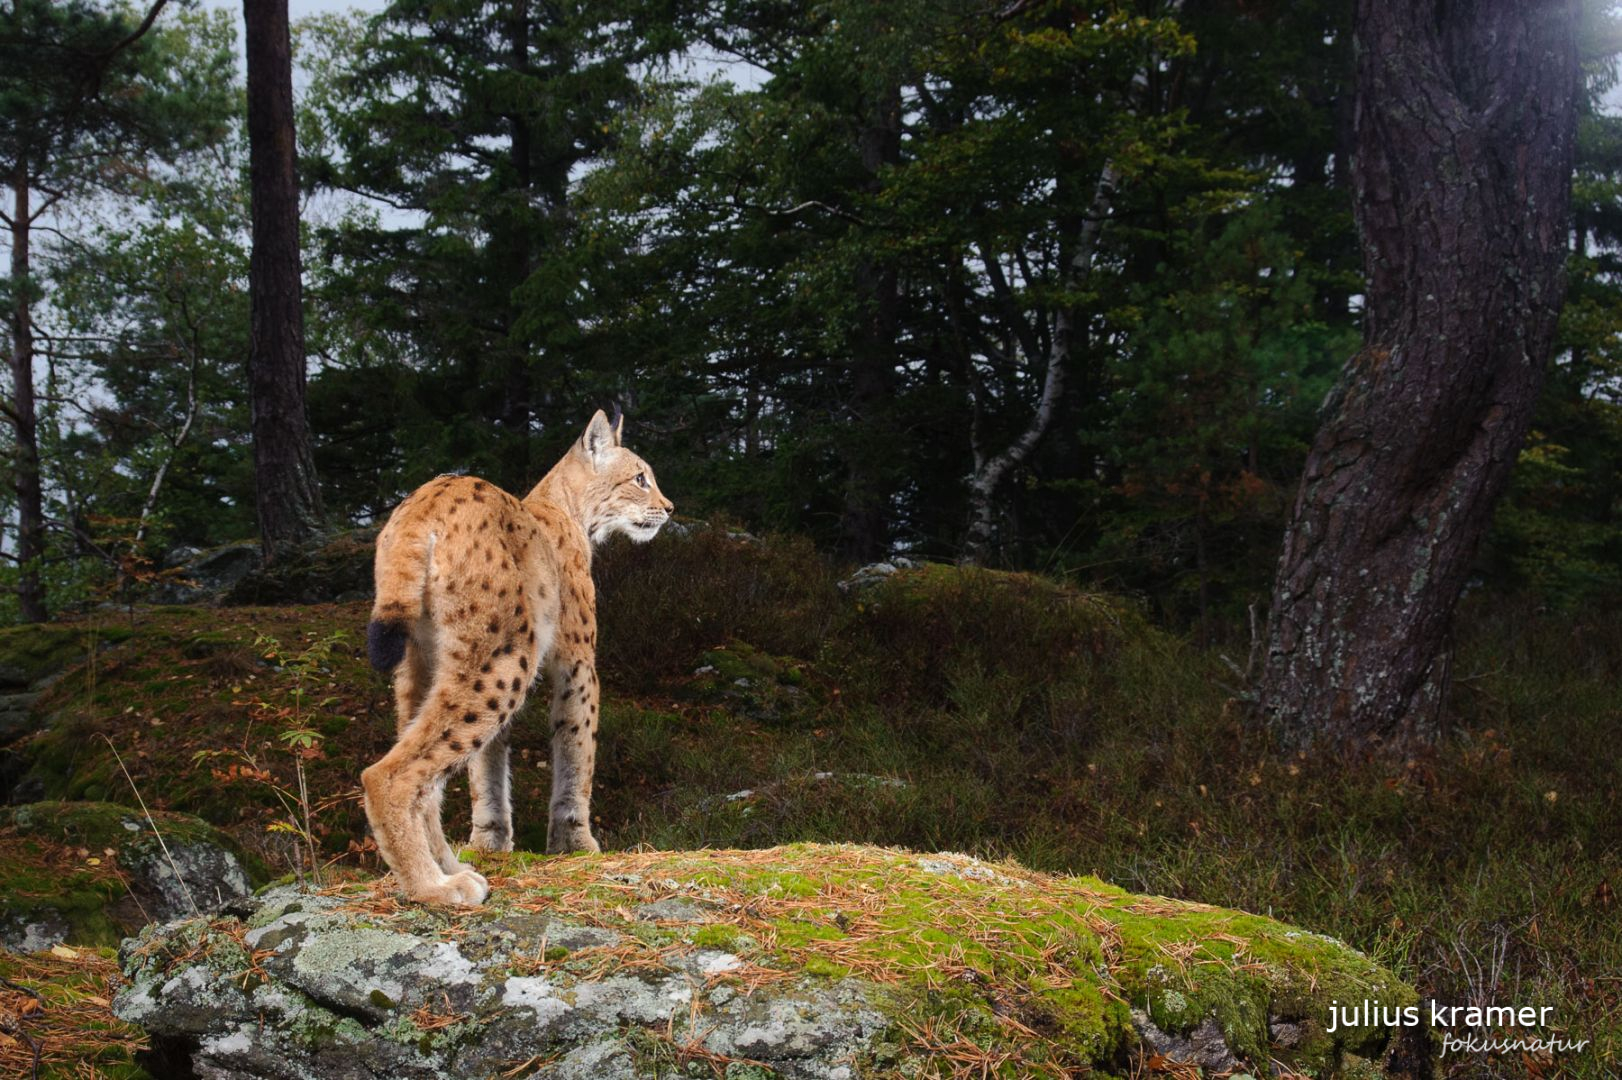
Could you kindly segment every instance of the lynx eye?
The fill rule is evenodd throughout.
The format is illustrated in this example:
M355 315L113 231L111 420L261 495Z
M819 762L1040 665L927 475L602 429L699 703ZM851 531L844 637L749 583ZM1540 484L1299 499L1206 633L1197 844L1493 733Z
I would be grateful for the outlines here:
M634 479L639 486L645 489L649 486L646 477L646 473L639 472Z

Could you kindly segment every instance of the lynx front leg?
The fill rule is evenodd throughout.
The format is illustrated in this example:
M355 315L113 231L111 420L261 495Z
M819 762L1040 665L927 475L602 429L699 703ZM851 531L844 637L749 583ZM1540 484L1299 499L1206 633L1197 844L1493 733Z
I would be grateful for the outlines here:
M590 830L590 798L594 767L596 732L599 716L599 690L594 659L594 631L587 622L582 629L561 632L551 667L553 685L552 716L553 778L547 849L548 853L601 850Z

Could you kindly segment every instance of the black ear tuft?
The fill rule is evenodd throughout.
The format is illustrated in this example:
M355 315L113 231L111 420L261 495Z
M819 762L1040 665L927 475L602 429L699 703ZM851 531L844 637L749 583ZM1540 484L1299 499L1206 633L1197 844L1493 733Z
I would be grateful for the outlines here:
M614 435L616 445L620 445L622 438L624 416L620 404L616 401L611 404L612 410L609 425Z
M367 645L369 658L373 667L380 671L390 671L400 663L403 658L408 638L408 629L405 622L372 620L367 627Z

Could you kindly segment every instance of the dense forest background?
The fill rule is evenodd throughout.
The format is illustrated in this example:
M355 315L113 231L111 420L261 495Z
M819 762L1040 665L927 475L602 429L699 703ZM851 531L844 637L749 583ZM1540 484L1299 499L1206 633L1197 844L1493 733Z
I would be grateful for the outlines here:
M510 6L457 0L401 0L380 16L322 15L294 25L311 425L325 506L333 527L377 523L406 492L438 472L464 470L527 491L600 404L625 406L629 443L653 463L680 513L811 536L822 550L860 562L895 553L1033 569L1145 597L1159 616L1208 640L1242 632L1247 607L1266 601L1287 511L1324 395L1360 341L1361 267L1348 180L1352 67L1349 0L1087 4L678 2L603 0ZM249 228L243 79L232 14L174 5L99 73L101 97L125 110L79 140L59 140L26 270L0 281L4 304L32 303L49 609L101 600L171 562L171 553L256 535L247 381ZM1622 414L1620 403L1622 120L1600 107L1614 85L1615 20L1595 2L1583 28L1587 100L1580 128L1568 294L1555 362L1528 442L1479 561L1479 582L1558 606L1613 601L1622 590ZM80 0L51 8L63 34L127 36L146 11ZM14 425L0 427L7 448L0 521L13 522L23 473ZM5 527L2 575L17 580L17 544ZM0 589L0 618L16 618L16 598Z

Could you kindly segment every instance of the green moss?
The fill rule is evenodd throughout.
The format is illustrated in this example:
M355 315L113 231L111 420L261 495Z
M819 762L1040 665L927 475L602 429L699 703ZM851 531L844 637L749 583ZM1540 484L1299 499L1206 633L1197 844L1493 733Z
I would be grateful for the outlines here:
M774 721L790 719L815 709L823 701L814 684L807 678L807 663L796 658L775 656L744 641L734 639L725 646L703 652L694 676L688 684L688 692L701 700L723 704L730 710L761 720Z
M0 910L21 923L50 919L67 923L69 943L84 945L115 945L144 921L137 907L114 908L128 893L125 868L137 860L150 858L159 846L144 815L133 809L108 803L51 801L24 805L0 812ZM231 838L194 817L157 811L153 819L169 844L209 842L236 853L252 879L257 865Z
M691 935L690 940L695 947L714 949L724 951L735 951L747 938L734 927L726 924L711 924L697 928Z
M1400 1004L1417 1000L1413 990L1365 957L1329 940L1256 915L1132 894L1090 878L1052 878L1010 864L990 865L955 856L916 856L891 850L850 846L792 845L762 853L673 852L650 863L647 856L532 861L527 872L597 920L636 934L623 915L623 889L593 889L593 882L656 879L753 915L739 924L702 926L687 937L693 947L725 948L749 961L831 979L876 970L898 978L887 998L903 1031L926 1022L938 1035L1009 1055L1035 1070L1115 1069L1137 1043L1130 1010L1143 1007L1160 1029L1181 1035L1214 1018L1233 1052L1250 1061L1283 1060L1303 1073L1324 1075L1348 1053L1373 1055L1389 1033L1375 1030L1309 1038L1292 1052L1271 1046L1268 1023L1274 1016L1322 1033L1331 1000L1365 995ZM1040 1044L1031 1045L1027 1030L1041 1032Z
M88 627L83 625L32 624L0 629L0 684L25 685L86 659L98 648L108 643L126 640L132 634L128 628L114 626Z
M777 943L781 948L790 949L802 947L814 941L834 941L843 939L846 935L836 926L811 922L798 919L790 919L777 923Z
M801 966L806 974L830 978L841 978L851 974L851 969L846 966L819 956L813 956L806 959Z

